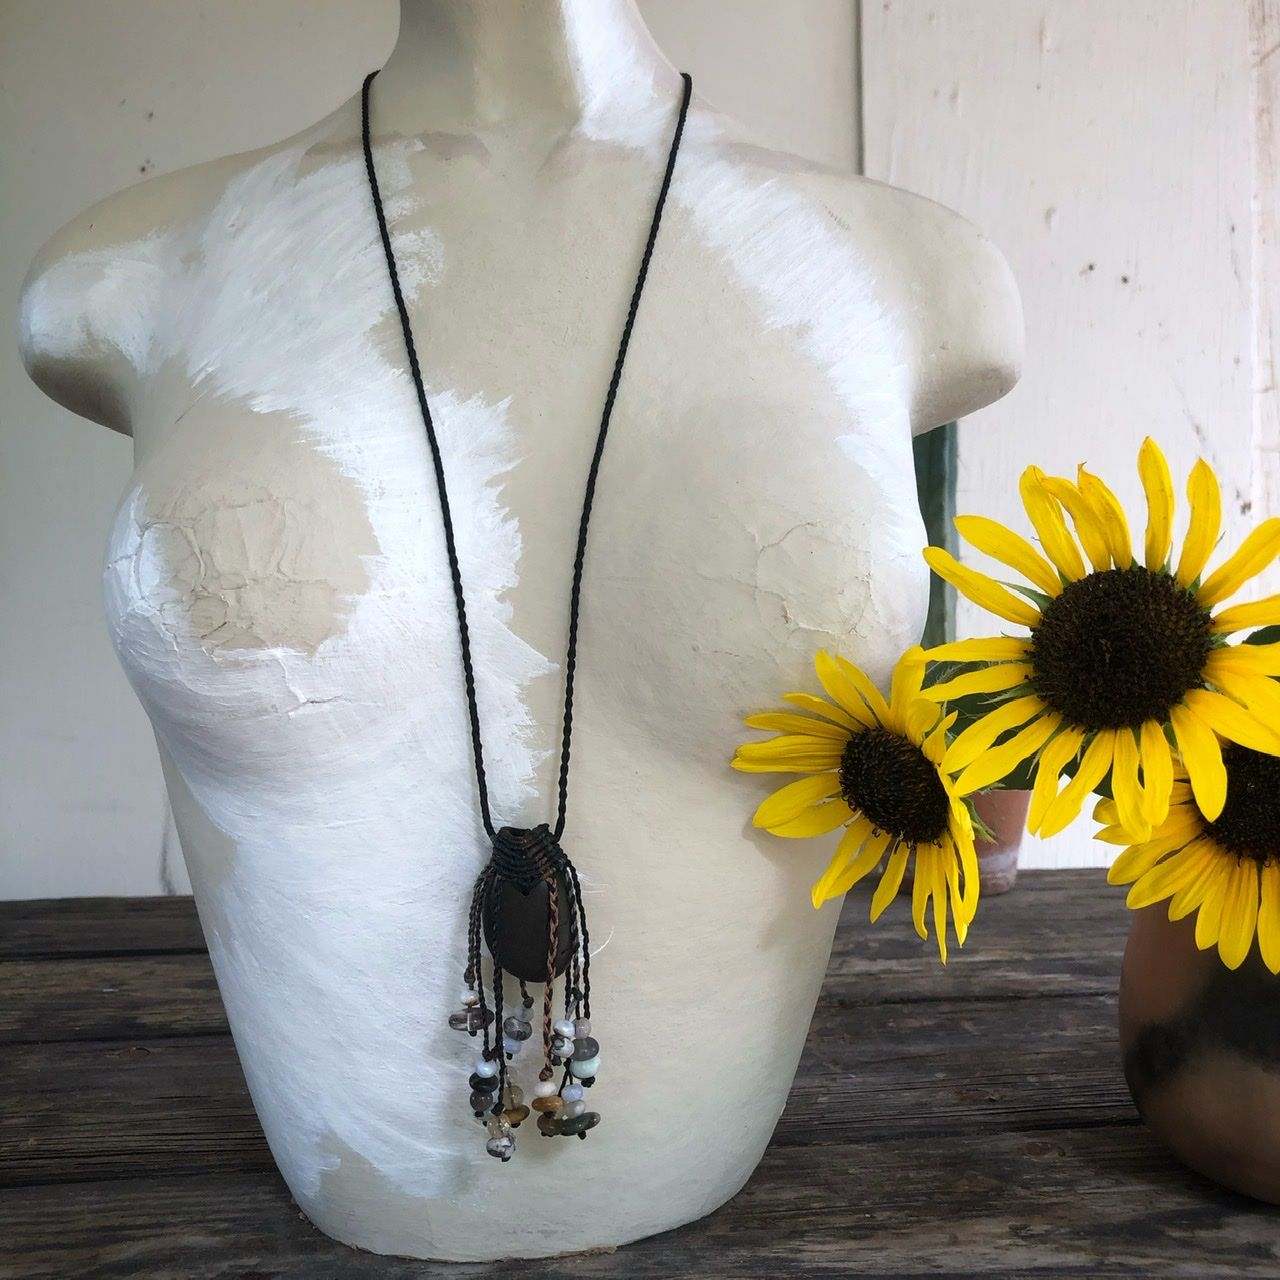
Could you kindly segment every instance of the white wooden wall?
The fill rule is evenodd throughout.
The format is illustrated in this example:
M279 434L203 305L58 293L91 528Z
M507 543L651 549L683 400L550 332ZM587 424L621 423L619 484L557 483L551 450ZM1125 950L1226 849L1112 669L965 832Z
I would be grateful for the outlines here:
M1228 540L1261 515L1275 513L1280 438L1271 322L1278 285L1275 103L1280 67L1275 0L869 0L861 8L865 173L927 195L966 214L1007 253L1020 283L1026 308L1028 355L1022 383L1007 399L964 422L960 436L958 508L990 515L1025 531L1015 481L1029 461L1066 475L1082 460L1112 481L1130 510L1141 511L1134 456L1144 433L1160 440L1177 475L1203 453L1224 481L1224 524ZM1024 844L1023 865L1105 865L1109 855L1084 822L1052 840ZM963 601L957 616L960 635L991 633L991 619Z

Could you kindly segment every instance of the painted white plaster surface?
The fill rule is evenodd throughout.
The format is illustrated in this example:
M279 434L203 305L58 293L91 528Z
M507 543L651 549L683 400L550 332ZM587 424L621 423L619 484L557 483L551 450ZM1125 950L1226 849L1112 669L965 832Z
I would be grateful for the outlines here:
M444 1026L458 991L470 886L487 855L478 823L451 596L429 459L388 290L350 104L288 144L168 178L136 198L138 233L106 248L70 231L39 263L27 293L28 362L49 390L111 378L139 460L113 526L105 569L108 616L120 658L154 725L202 921L246 1075L277 1163L305 1212L335 1237L383 1252L458 1259L540 1255L623 1242L701 1216L737 1191L758 1161L784 1103L825 967L836 910L813 913L807 896L830 842L776 842L749 827L766 784L727 768L743 715L811 683L814 650L836 648L882 679L923 622L926 588L910 451L911 429L1012 379L1018 303L996 254L943 211L751 146L700 102L694 107L602 470L587 571L567 848L582 873L594 940L595 1022L605 1065L591 1099L605 1119L586 1143L548 1142L526 1125L510 1166L491 1161L465 1102L474 1043ZM388 79L376 150L444 455L469 607L495 819L531 825L551 814L569 572L589 449L674 115L672 78L623 5L563 6L574 85L584 86L573 121L449 121L401 137L396 81ZM613 67L638 93L634 112L598 105L592 84ZM927 359L933 332L964 321L969 338ZM912 278L925 263L936 297Z

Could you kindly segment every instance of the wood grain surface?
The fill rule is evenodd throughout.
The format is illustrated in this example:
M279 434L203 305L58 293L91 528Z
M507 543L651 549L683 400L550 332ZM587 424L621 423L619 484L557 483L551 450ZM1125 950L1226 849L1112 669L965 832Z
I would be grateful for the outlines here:
M827 980L788 1107L765 1159L745 1190L730 1205L695 1225L615 1251L539 1263L451 1266L376 1257L335 1244L309 1225L278 1178L250 1104L190 899L92 899L0 904L0 1278L4 1280L231 1280L510 1276L552 1277L1043 1276L1273 1277L1280 1273L1280 1213L1213 1187L1175 1164L1142 1129L1125 1089L1115 1044L1115 989L1127 919L1121 898L1095 871L1024 873L1014 893L984 903L969 945L944 970L914 936L901 908L873 930L865 923L866 897L847 902Z

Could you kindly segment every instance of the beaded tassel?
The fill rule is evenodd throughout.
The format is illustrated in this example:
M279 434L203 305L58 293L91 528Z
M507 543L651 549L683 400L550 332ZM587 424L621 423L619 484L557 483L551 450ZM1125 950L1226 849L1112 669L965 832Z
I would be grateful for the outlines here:
M503 827L495 835L493 857L476 881L469 918L468 956L461 1009L448 1017L451 1027L482 1038L482 1051L469 1078L471 1110L485 1126L487 1152L506 1163L516 1150L515 1130L533 1109L539 1113L537 1127L543 1136L586 1136L600 1121L599 1113L587 1109L583 1092L594 1083L599 1067L599 1043L591 1036L589 935L577 871L545 825L529 830ZM540 1016L542 1059L530 1106L525 1106L523 1091L509 1080L509 1065L532 1038L535 1001L527 989L530 981L543 985ZM512 1013L504 1013L505 976L517 978L522 1000ZM492 977L487 992L482 972L481 939L490 951ZM562 1017L554 1018L556 980L564 976Z

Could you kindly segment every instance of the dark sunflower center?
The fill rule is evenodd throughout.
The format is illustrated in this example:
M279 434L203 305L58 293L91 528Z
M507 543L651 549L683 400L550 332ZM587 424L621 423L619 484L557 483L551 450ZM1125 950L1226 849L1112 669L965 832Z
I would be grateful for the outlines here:
M937 841L948 829L949 801L935 766L924 755L920 748L905 738L878 727L853 735L842 754L839 776L843 798L881 830L913 845Z
M1137 567L1096 572L1069 584L1044 608L1041 620L1032 633L1033 691L1070 723L1091 730L1137 725L1149 719L1163 720L1189 690L1201 686L1204 664L1211 648L1209 613L1171 575Z
M1223 810L1216 820L1205 824L1206 833L1226 850L1242 858L1250 858L1259 863L1280 862L1280 758L1264 754L1232 743L1222 749L1228 780L1226 799Z

